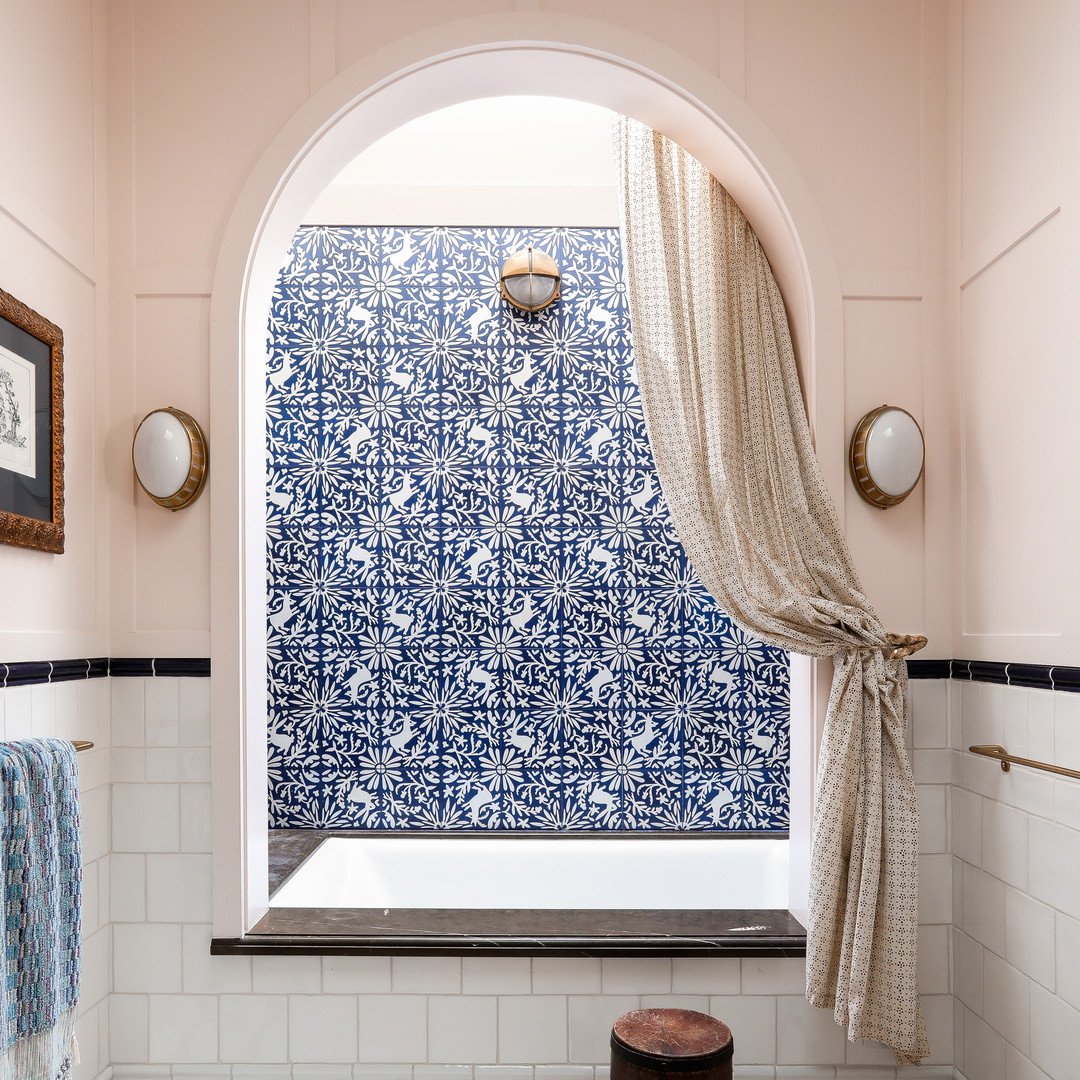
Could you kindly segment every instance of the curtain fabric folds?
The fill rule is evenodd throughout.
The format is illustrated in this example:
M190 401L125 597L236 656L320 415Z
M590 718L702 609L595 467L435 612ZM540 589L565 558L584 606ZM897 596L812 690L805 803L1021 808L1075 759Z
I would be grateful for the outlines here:
M814 1005L832 1009L851 1039L872 1038L890 1046L901 1064L915 1064L929 1053L916 986L918 817L914 782L905 747L907 680L905 661L887 659L891 643L858 581L812 446L782 299L757 236L734 201L701 164L664 136L624 117L618 126L623 188L623 233L636 368L660 483L680 538L704 585L738 625L772 645L797 653L833 659L835 672L818 767L812 846L806 994Z

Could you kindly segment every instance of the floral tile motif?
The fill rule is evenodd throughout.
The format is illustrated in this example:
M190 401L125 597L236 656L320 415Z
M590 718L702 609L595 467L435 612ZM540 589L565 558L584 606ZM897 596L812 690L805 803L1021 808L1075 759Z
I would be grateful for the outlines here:
M782 830L787 828L788 656L741 633L706 593L681 549L659 489L634 376L617 229L574 229L305 227L298 232L277 283L269 326L267 395L270 823L273 827L555 831L666 830ZM551 253L564 274L561 301L538 316L516 314L499 300L498 271L507 254L530 243Z

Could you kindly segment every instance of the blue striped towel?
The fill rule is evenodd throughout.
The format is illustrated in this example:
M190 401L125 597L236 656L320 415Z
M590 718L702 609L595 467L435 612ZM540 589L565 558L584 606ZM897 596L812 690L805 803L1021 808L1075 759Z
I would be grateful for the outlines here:
M0 743L0 852L2 856L2 911L4 935L0 955L0 1080L55 1080L69 1076L74 1050L74 1026L79 984L81 885L77 768L74 745L59 739Z

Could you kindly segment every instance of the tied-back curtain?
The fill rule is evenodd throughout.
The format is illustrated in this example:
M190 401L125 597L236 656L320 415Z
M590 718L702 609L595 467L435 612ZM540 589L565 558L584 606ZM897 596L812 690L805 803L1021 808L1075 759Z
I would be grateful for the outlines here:
M623 236L636 369L660 484L684 547L704 585L738 625L772 645L816 657L832 657L835 671L818 768L812 842L806 995L816 1006L832 1008L851 1039L871 1038L891 1046L900 1064L913 1064L929 1054L916 986L918 818L914 782L904 743L907 685L905 662L887 658L896 640L887 635L860 586L813 451L782 299L761 245L738 206L702 165L670 140L629 119L619 124L623 195Z

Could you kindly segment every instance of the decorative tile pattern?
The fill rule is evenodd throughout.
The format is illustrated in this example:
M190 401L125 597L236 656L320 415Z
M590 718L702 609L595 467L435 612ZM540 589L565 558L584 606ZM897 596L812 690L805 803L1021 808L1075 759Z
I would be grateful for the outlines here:
M271 314L268 386L268 555L271 824L277 827L485 830L784 830L787 822L787 656L739 632L706 593L686 560L659 492L634 377L617 229L311 228L298 232L278 282ZM562 301L536 317L515 313L499 300L497 274L505 255L529 242L551 253L563 272Z

